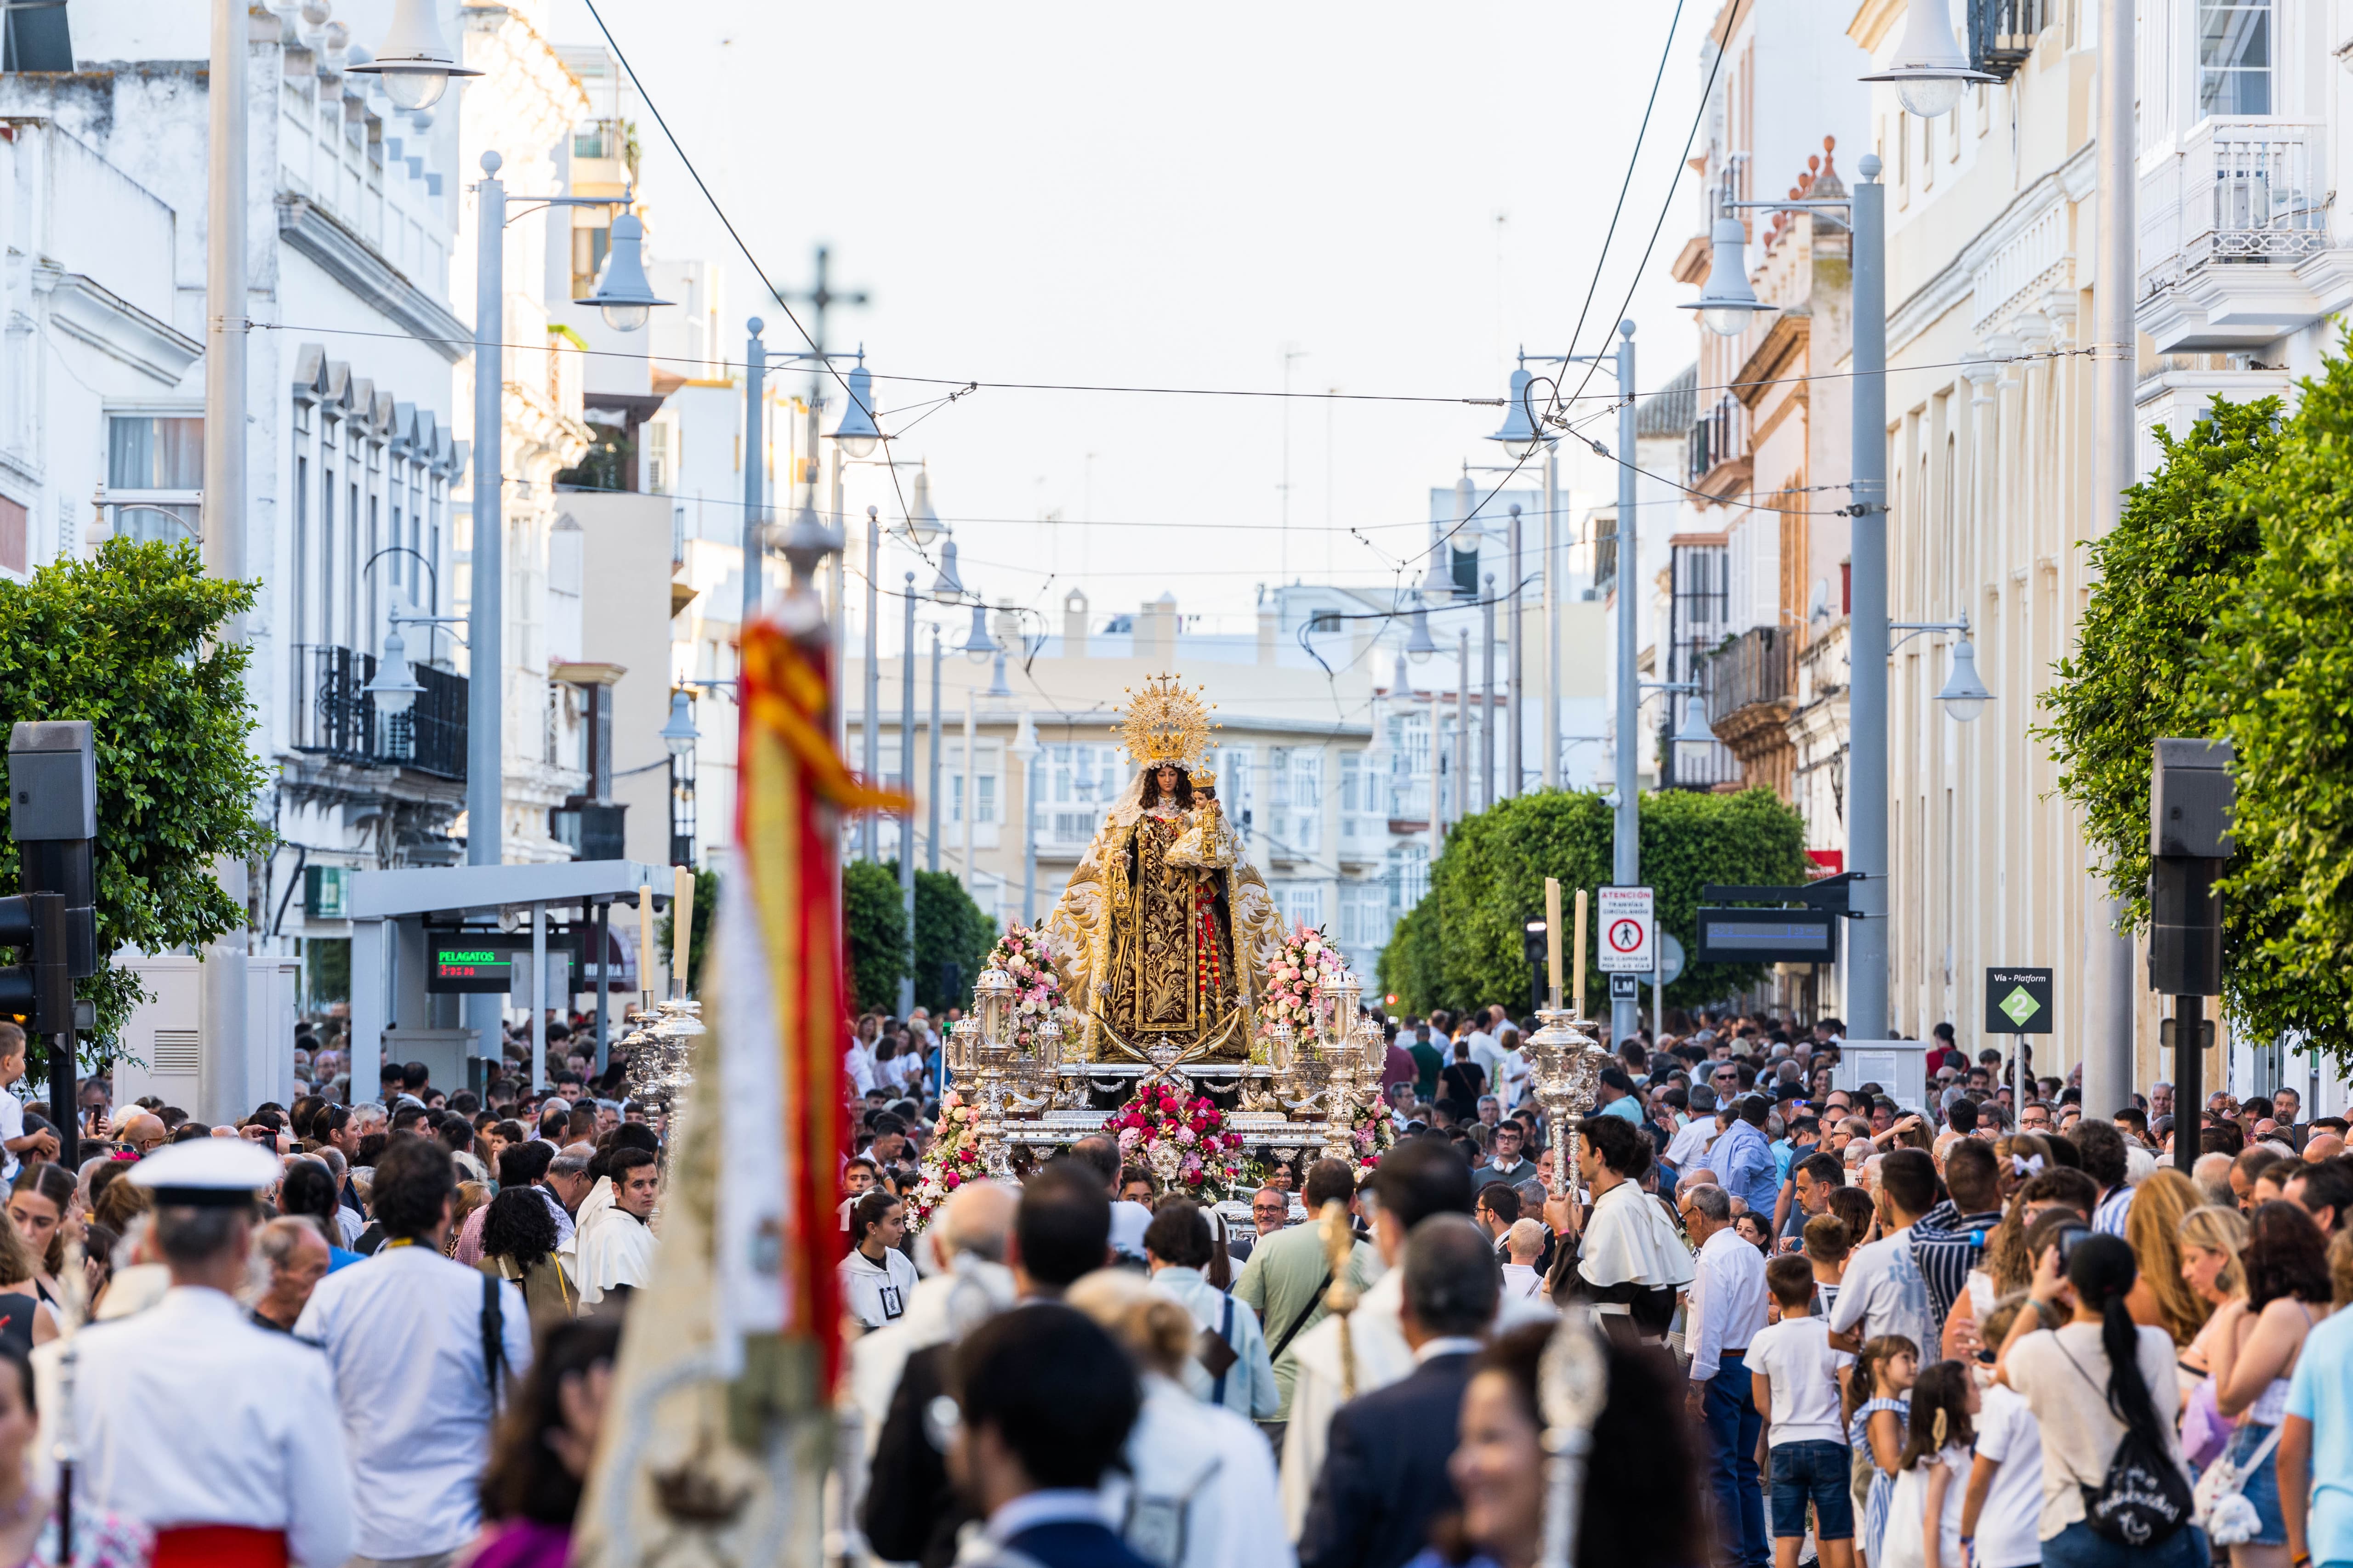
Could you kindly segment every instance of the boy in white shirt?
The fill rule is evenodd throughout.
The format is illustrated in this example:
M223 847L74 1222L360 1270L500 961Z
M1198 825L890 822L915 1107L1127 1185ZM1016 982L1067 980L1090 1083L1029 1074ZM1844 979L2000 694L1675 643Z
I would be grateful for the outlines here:
M1753 1335L1746 1356L1757 1408L1767 1413L1776 1568L1796 1568L1807 1530L1808 1503L1812 1503L1820 1568L1854 1568L1854 1507L1850 1486L1851 1454L1841 1427L1839 1370L1853 1362L1852 1354L1831 1348L1827 1323L1810 1310L1815 1287L1812 1266L1803 1255L1784 1255L1770 1259L1766 1269L1767 1288L1779 1310L1779 1321Z
M2024 1397L2002 1383L1982 1387L1983 1408L1978 1421L1972 1471L1968 1483L1960 1529L1975 1568L2027 1568L2041 1562L2042 1447L2039 1426ZM2014 1300L1986 1318L1979 1334L1983 1344L2004 1344L2023 1302Z

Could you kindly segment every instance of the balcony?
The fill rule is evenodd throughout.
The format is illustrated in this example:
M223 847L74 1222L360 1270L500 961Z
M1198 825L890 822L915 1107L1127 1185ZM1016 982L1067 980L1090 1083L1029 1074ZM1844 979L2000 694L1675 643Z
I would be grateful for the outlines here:
M423 665L411 666L414 678L421 688L407 713L382 721L364 689L376 670L375 656L339 647L307 645L296 647L292 748L355 765L401 767L454 781L466 777L468 681L465 678Z
M2200 122L2170 157L2142 163L2139 322L2159 353L2253 350L2322 318L2344 290L2315 268L2331 271L2324 124L2268 118L2214 118Z
M1757 627L1736 636L1704 661L1701 682L1706 689L1709 727L1742 763L1743 776L1750 783L1767 784L1787 798L1793 746L1786 727L1797 706L1797 636L1786 627Z
M2031 54L2042 33L2059 19L2057 0L1968 0L1968 19L1971 60L1975 68L2008 81Z
M1745 487L1754 459L1750 451L1750 411L1736 397L1724 396L1692 426L1688 440L1688 485L1718 495L1730 494Z

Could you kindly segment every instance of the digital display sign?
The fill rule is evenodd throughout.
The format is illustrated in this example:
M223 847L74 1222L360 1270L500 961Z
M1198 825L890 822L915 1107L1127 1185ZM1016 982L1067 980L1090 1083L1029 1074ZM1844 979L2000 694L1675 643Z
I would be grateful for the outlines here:
M512 986L516 955L530 952L529 940L504 933L468 931L427 932L427 992L440 994L507 994Z
M1837 960L1836 922L1841 917L1827 910L1699 909L1697 916L1700 963L1831 963Z

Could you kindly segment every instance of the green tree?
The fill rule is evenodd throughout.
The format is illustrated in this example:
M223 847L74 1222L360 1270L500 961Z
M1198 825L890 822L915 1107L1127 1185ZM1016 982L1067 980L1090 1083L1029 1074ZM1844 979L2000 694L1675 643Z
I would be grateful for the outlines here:
M2183 440L2158 427L2161 458L2155 474L2129 490L2118 526L2085 546L2094 576L2075 651L2054 665L2054 680L2040 700L2051 721L2032 733L2051 746L2062 795L2079 806L2113 895L2126 901L2136 926L2147 922L2148 796L2155 739L2205 734L2213 719L2192 679L2223 606L2239 599L2264 549L2263 527L2237 492L2233 477L2261 468L2279 442L2280 403L2275 397L2240 406L2218 398Z
M907 935L904 911L895 873L891 868L871 861L853 861L844 866L842 879L846 938L850 972L850 989L860 1011L890 1011L895 1005L899 981L907 971Z
M949 1005L969 1008L971 987L997 933L996 922L970 898L958 879L949 872L916 871L914 964L916 1002L937 1014ZM956 984L952 991L948 984L947 965L955 964Z
M254 808L269 773L248 747L254 719L244 691L250 651L241 643L217 641L222 626L254 605L255 585L206 576L193 543L137 543L115 538L89 560L64 559L38 567L26 582L0 582L0 725L36 720L87 720L92 722L97 761L99 835L93 851L99 973L77 987L97 1008L91 1056L101 1061L114 1053L122 1024L144 994L133 973L112 967L110 955L124 947L151 954L209 942L247 918L215 879L218 859L255 859L269 847L272 834ZM20 865L14 842L0 837L0 887L16 887Z
M1563 886L1565 920L1571 920L1576 889L1596 889L1610 882L1612 814L1598 794L1554 791L1518 796L1458 823L1432 869L1430 892L1395 929L1380 963L1380 984L1409 1010L1472 1006L1499 1001L1518 1010L1530 988L1524 939L1526 922L1543 916L1545 878L1557 878ZM1644 882L1656 889L1662 927L1695 950L1699 888L1705 882L1802 884L1807 870L1802 819L1767 790L1751 789L1728 795L1670 790L1640 797L1639 833ZM1667 990L1667 999L1681 1005L1713 1000L1761 976L1761 965L1692 964ZM1598 922L1588 920L1588 1008L1598 991Z
M2263 546L2237 594L2221 594L2184 700L2190 717L2211 715L2205 726L2185 725L2180 734L2221 733L2235 745L2235 851L2224 877L2226 1003L2257 1039L2299 1029L2343 1062L2353 1060L2353 374L2346 341L2302 386L2301 401L2260 457L2232 470L2225 487L2241 526L2260 526Z

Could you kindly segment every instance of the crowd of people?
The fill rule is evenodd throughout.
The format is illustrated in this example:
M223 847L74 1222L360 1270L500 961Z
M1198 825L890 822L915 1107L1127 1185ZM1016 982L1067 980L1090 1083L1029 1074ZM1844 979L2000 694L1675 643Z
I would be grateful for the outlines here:
M843 1213L845 1300L858 1326L848 1404L863 1434L855 1518L881 1561L1384 1568L1534 1564L1544 1526L1540 1357L1565 1309L1590 1311L1607 1337L1609 1381L1577 1528L1579 1562L1672 1568L2005 1568L2201 1564L2282 1568L2353 1562L2353 1172L2342 1118L2308 1116L2296 1091L2178 1109L2163 1082L2118 1107L2085 1107L2079 1085L1990 1048L1968 1056L1945 1026L1926 1046L1926 1097L1899 1104L1885 1084L1851 1082L1837 1019L1799 1029L1766 1016L1698 1016L1619 1044L1573 1136L1529 1097L1522 1031L1500 1009L1394 1020L1384 1089L1396 1142L1378 1160L1260 1165L1261 1186L1215 1205L1125 1162L1112 1138L1088 1137L1017 1183L965 1182L919 1231L907 1225L942 1088L928 1020L861 1025Z

